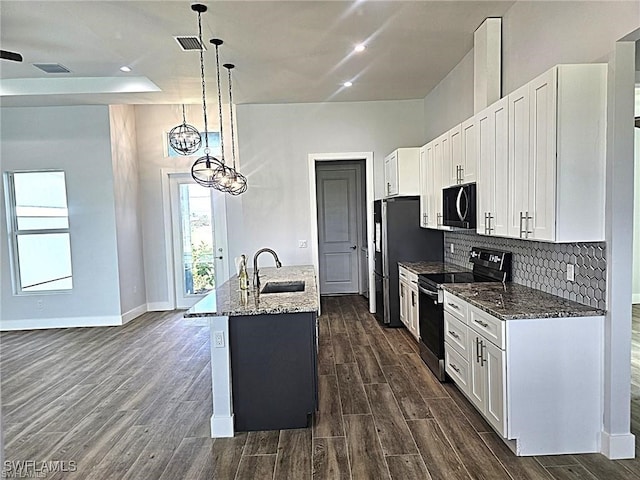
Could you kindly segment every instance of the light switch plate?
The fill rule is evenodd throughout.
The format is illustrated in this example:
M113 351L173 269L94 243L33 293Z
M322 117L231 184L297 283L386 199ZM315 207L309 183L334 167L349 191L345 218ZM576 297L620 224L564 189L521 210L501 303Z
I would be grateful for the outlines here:
M308 244L307 245L307 240L299 240L299 248L307 248Z
M224 348L224 332L222 331L215 331L214 334L214 347L217 348Z

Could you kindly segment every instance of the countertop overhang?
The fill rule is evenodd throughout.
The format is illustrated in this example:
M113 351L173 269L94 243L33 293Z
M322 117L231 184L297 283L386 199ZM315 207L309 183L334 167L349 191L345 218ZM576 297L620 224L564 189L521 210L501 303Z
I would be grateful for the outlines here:
M287 281L305 281L305 291L261 294L251 286L248 290L241 290L237 276L235 275L222 285L201 300L184 314L185 317L243 316L254 315L314 312L318 312L318 299L315 268L309 264L299 266L267 267L259 268L261 287L272 281L280 282ZM253 272L249 270L250 279Z

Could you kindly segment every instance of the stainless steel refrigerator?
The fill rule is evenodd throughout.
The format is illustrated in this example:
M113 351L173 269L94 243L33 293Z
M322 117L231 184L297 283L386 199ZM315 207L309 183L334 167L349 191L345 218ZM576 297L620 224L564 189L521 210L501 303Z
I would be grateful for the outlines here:
M424 229L419 226L420 212L420 199L416 196L409 197L398 197L374 201L375 283L376 307L376 318L386 326L393 327L403 326L399 316L399 284L398 261L443 261L444 247L443 232L431 229Z

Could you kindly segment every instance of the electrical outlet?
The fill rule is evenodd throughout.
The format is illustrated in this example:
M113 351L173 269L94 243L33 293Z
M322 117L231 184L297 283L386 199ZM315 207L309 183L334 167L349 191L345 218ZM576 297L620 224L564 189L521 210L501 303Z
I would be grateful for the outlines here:
M214 347L217 348L224 348L224 332L220 331L215 331L214 334Z
M299 240L299 248L306 248L308 247L307 240Z
M36 302L36 308L39 310L43 310L44 306L43 304L43 300L41 299L37 299Z
M575 281L575 266L572 264L567 264L566 273L566 279L569 281Z
M450 243L450 253L453 254L454 252L454 244L452 243Z

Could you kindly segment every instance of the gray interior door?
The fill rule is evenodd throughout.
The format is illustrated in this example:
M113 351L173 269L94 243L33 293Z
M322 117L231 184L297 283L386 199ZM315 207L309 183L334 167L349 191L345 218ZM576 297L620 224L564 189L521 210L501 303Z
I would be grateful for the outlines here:
M316 176L318 215L320 294L336 294L359 293L359 189L360 170L358 165L344 166L328 166L318 166Z

